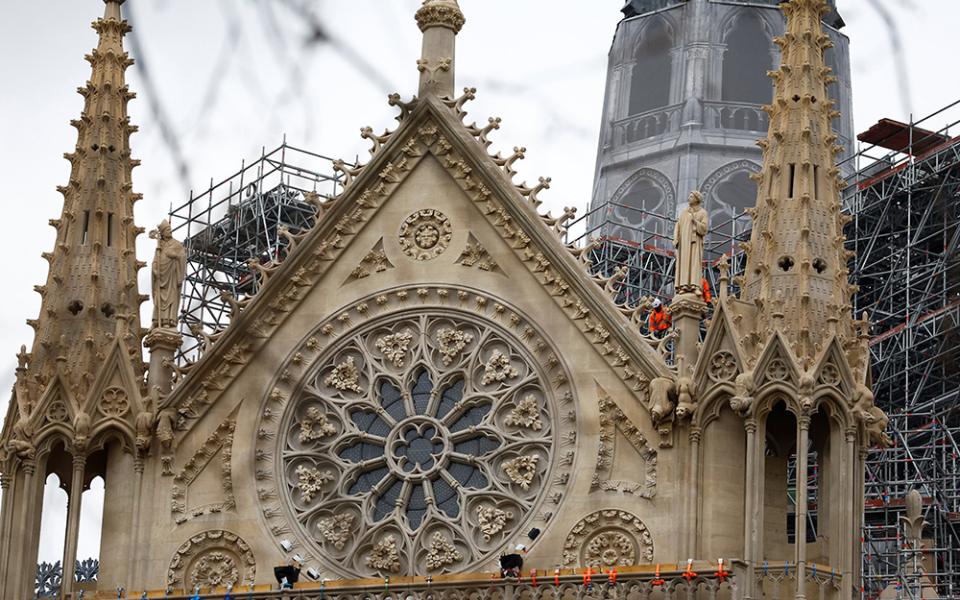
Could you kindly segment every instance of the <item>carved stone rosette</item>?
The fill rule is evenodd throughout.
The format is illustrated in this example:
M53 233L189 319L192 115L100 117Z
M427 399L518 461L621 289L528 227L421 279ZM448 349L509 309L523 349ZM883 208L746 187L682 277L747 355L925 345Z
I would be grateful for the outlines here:
M534 325L515 310L478 291L461 288L399 288L344 308L306 337L284 365L262 404L255 454L263 516L277 540L296 537L310 566L352 577L400 573L420 575L478 570L518 533L547 522L562 499L574 464L574 450L561 442L576 431L576 413L567 371Z
M255 580L256 563L255 558L248 544L236 534L222 530L208 530L191 537L178 548L167 571L167 586L174 589L192 589L197 585L206 588L246 585L252 585Z
M563 559L565 565L600 567L605 569L610 567L652 563L654 550L652 536L643 522L636 516L629 512L621 510L600 510L587 515L572 528L565 541Z

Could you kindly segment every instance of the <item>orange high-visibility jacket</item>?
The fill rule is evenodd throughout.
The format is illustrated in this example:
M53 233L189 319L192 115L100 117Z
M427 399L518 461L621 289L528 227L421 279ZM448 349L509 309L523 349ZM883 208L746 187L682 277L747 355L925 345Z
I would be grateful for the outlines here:
M658 309L654 309L650 311L648 319L649 330L652 332L662 331L668 329L671 324L671 316L661 307Z
M712 296L710 286L708 281L706 278L702 278L701 283L703 298L706 303L711 303Z

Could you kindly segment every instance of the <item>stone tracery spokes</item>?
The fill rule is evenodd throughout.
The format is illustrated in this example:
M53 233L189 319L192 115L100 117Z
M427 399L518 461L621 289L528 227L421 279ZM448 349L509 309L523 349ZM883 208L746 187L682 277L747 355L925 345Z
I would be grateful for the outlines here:
M458 570L478 560L526 520L548 482L554 442L548 385L511 341L488 326L443 315L421 315L391 322L344 340L294 401L311 407L295 410L285 430L287 438L281 446L284 477L295 516L313 541L333 557L350 558L353 571L386 572L371 566L385 562L367 558L393 544L415 572ZM312 444L302 444L303 422L325 414L335 435L313 436ZM336 385L330 376L346 371L357 387ZM523 463L521 482L505 464ZM345 521L354 525L350 536L341 536ZM497 375L483 379L493 361ZM519 405L526 419L516 419ZM346 363L356 370L339 368Z

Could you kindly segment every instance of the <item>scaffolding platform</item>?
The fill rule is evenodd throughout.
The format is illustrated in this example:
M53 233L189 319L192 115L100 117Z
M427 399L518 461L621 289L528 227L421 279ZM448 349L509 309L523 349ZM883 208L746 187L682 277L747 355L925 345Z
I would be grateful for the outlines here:
M195 360L199 354L201 333L210 334L225 328L230 321L231 309L226 297L230 295L240 300L256 292L257 280L248 264L251 260L265 263L283 258L287 243L279 229L285 228L294 233L312 227L316 210L304 197L312 192L323 198L332 198L340 191L341 176L332 168L334 159L291 146L284 141L272 151L262 150L260 157L250 163L244 162L238 171L218 183L211 181L207 190L192 195L186 203L171 210L169 218L175 236L183 241L187 255L187 265L181 298L180 329L185 341L175 359L182 365Z

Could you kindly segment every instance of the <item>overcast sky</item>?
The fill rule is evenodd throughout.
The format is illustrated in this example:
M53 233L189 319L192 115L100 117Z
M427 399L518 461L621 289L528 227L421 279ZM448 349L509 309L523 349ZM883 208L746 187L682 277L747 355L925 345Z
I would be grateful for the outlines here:
M190 187L200 189L235 172L242 161L278 145L285 134L290 144L330 156L366 160L368 143L358 137L361 126L392 127L395 111L386 105L386 95L396 90L408 98L416 89L420 34L412 18L419 0L128 0L143 54L128 72L130 87L140 95L129 107L133 122L141 127L132 140L134 156L144 162L134 173L134 189L145 196L136 208L136 222L150 230L164 217L170 205L184 202ZM517 181L551 175L554 186L542 195L549 209L572 205L585 209L591 189L608 50L622 0L459 0L468 22L458 38L457 84L478 87L478 99L468 106L471 118L503 117L502 129L494 135L495 148L528 147ZM47 266L39 254L52 249L54 236L46 220L60 216L62 198L54 189L68 180L69 166L61 154L74 148L77 134L67 121L79 115L83 99L73 91L89 77L89 64L82 58L96 43L96 33L87 25L104 11L101 0L0 0L4 16L0 23L0 82L0 171L7 214L0 218L0 236L7 241L4 309L0 315L0 390L12 385L17 348L32 344L32 333L23 320L37 316L40 298L31 289L46 279ZM851 44L855 130L861 131L883 116L906 120L910 114L924 115L960 98L960 78L950 66L959 49L956 32L960 9L958 0L838 0ZM144 65L188 171L182 174L152 112L144 80ZM60 509L45 520L40 560L60 560L64 516ZM97 556L96 515L88 515L80 541L79 557ZM318 37L289 7L311 5L325 34ZM150 260L153 245L142 235L139 259ZM905 73L910 86L907 95L899 92ZM150 290L145 268L140 290ZM90 505L98 505L102 492L94 492ZM48 489L48 503L57 497Z

